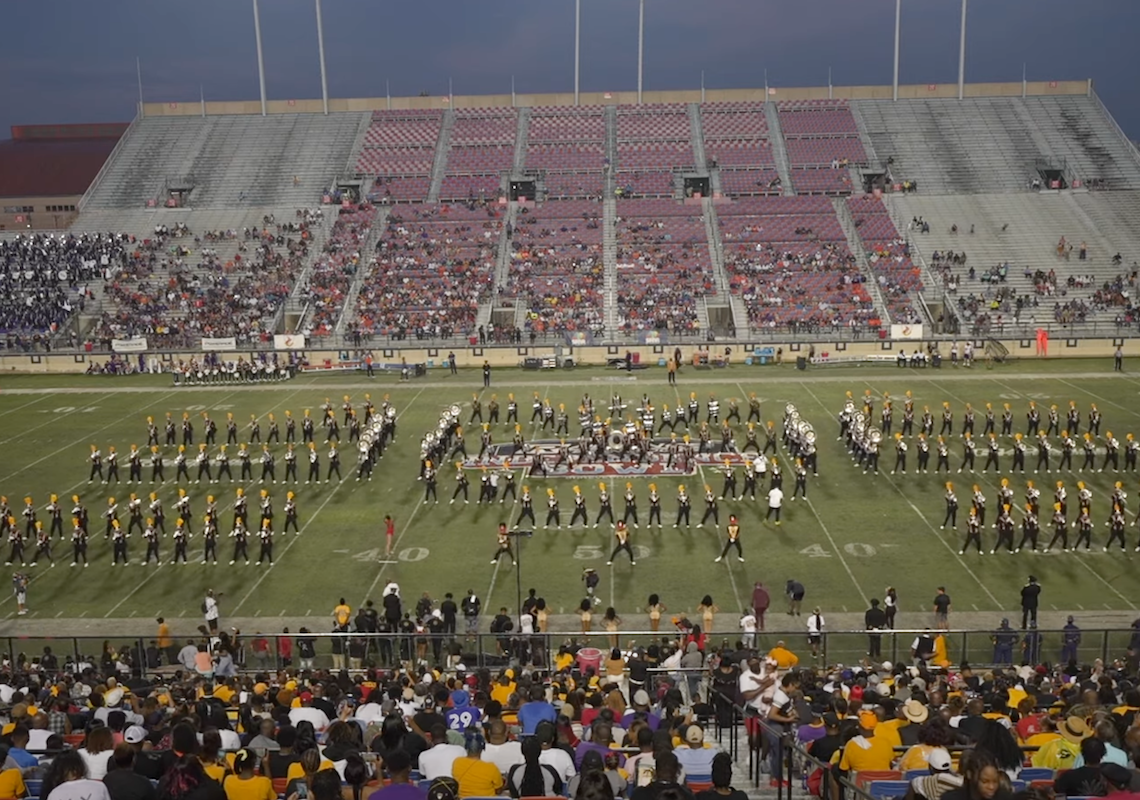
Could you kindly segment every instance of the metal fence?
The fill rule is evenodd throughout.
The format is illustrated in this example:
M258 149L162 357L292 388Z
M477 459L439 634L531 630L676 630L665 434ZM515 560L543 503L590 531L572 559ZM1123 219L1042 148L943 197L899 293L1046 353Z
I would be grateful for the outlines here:
M577 650L579 667L591 666L600 674L613 647L627 653L635 647L678 644L674 630L573 633L464 633L462 619L457 634L403 633L316 633L243 631L237 634L237 670L273 670L287 667L356 670L417 662L454 667L462 662L468 669L524 664L551 670L561 647ZM177 653L189 643L205 642L203 634L175 636L171 647L158 648L155 635L133 632L111 637L83 636L44 637L8 636L0 639L6 657L16 664L42 659L47 647L60 665L88 663L99 669L105 649L126 656L133 671L140 672L178 665ZM995 647L993 630L959 630L944 633L949 661L955 665L967 661L975 665L1062 662L1063 630L1038 630L1039 642L1026 639L1026 632L1013 630L1017 640L1007 661ZM820 668L856 664L868 657L871 641L867 631L826 632L814 659L804 635L788 633L761 633L752 644L765 653L781 641L799 655L801 668ZM1079 663L1132 657L1133 630L1127 628L1083 629L1076 654ZM878 661L913 663L912 647L921 630L880 631ZM741 637L713 634L708 637L708 652L725 647L734 650ZM302 653L310 651L307 643L311 643L312 658L302 658Z

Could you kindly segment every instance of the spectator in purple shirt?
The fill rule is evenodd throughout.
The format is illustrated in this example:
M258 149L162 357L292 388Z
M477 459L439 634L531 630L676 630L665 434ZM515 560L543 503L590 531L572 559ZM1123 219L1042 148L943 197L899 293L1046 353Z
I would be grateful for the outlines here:
M622 727L628 729L635 719L644 719L651 730L656 731L660 723L660 717L650 710L650 696L644 689L639 689L633 695L631 708L626 711L622 718Z
M612 743L612 727L606 722L597 722L592 729L592 741L581 741L575 750L575 764L581 768L583 758L586 753L592 751L598 752L603 758L610 751Z
M390 785L385 786L370 795L368 800L426 800L427 796L426 792L410 782L410 776L412 763L410 754L401 749L389 751L384 760L384 765L391 779Z

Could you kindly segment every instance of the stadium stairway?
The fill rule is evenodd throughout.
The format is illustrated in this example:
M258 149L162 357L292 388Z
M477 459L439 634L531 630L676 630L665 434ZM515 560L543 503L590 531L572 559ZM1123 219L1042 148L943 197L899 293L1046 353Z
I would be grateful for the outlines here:
M377 215L367 236L358 248L361 255L360 263L347 292L334 329L336 335L343 336L349 322L356 318L356 302L365 280L371 272L371 265L375 258L376 246L380 237L386 229L388 217L391 209L387 207L380 207Z
M856 226L854 218L847 204L846 199L837 197L831 199L832 204L847 239L849 248L866 280L865 284L879 313L884 327L889 326L891 322L889 310L880 291L879 285L874 272L869 262L864 244Z
M427 198L428 202L438 202L449 155L451 135L455 125L455 114L452 108L444 110L433 163L429 193Z
M619 328L618 321L617 286L616 201L611 194L604 199L603 238L604 290L605 305L604 309L605 331L608 336L615 336Z
M120 146L104 169L100 178L91 188L81 203L84 210L141 208L150 200L157 199L166 177L170 177L190 154L183 143L207 124L206 120L196 118L152 118L136 120Z
M372 115L361 115L351 150L342 172L345 175L354 175L359 174L357 167L360 155L364 147L367 135L372 125ZM370 188L376 176L365 176L368 180L363 185Z
M476 315L475 327L484 326L491 322L496 298L500 296L500 291L506 288L508 282L512 251L511 242L507 235L507 226L515 227L519 203L512 201L507 204L506 213L504 217L496 257L496 264L492 290L489 298L481 303ZM524 312L523 319L525 323L526 302L516 301L516 321L519 309ZM515 322L516 326L521 329L525 329L524 325Z
M699 104L694 102L687 105L690 124L690 136L696 170L703 172L707 170L707 159L705 151Z
M1105 181L1110 189L1140 190L1140 154L1125 137L1114 120L1097 97L1093 96L1031 97L1020 100L1029 118L1038 129L1054 154L1064 159L1067 165L1066 174L1070 179L1077 178L1089 183L1094 180Z
M531 108L527 106L518 108L515 148L513 162L514 172L521 173L525 168L525 164L529 138L529 126L531 115Z
M784 138L776 104L771 102L764 102L764 109L769 131L768 136L785 197L795 195L795 191L791 176L790 162L788 157Z
M872 138L868 132L866 124L860 111L860 105L857 103L849 103L849 108L855 121L860 140L866 153L867 163L872 169L877 169L883 166L885 162L881 160L875 148ZM858 181L852 184L858 186Z
M617 110L615 106L606 106L605 111L605 156L607 167L605 171L604 197L608 199L615 197L616 182L615 167L617 163Z

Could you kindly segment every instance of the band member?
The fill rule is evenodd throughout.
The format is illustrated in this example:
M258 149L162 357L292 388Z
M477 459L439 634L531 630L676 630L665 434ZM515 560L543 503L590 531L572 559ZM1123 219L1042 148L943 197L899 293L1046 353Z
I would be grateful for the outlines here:
M924 405L923 414L921 420L921 432L928 437L934 436L933 430L934 424L934 420L933 415L930 411L929 406Z
M180 488L178 491L179 495L178 499L174 502L174 509L178 518L182 519L185 525L189 528L191 518L191 501L185 490Z
M895 434L896 442L896 463L890 474L906 474L908 445L901 432ZM884 436L887 431L884 428ZM795 493L792 494L794 499Z
M988 434L987 447L987 457L983 468L983 472L987 472L992 464L996 472L1001 472L999 459L1000 453L1000 443L993 432Z
M513 423L518 425L518 404L512 392L508 395L507 412L506 419L504 424L507 428Z
M196 457L195 462L197 470L197 475L195 483L201 483L203 474L209 482L213 482L213 478L211 473L210 458L207 451L207 447L204 443L199 445L199 451Z
M32 497L25 497L25 507L22 513L24 520L24 534L26 539L31 540L33 534L36 528L37 519L35 506Z
M1045 547L1044 552L1048 553L1051 548L1056 544L1060 542L1064 551L1068 553L1068 526L1064 506L1059 501L1054 504L1054 513L1052 518L1052 522L1054 529L1054 534L1048 546Z
M1081 543L1084 542L1087 552L1091 551L1091 535L1093 528L1093 524L1090 513L1088 508L1082 508L1073 526L1077 531L1077 537L1073 549L1075 551L1079 550Z
M238 427L234 417L233 413L227 413L226 432L227 432L226 443L229 444L238 444Z
M1072 436L1078 436L1081 419L1080 413L1075 402L1070 400L1066 418L1066 425L1067 429Z
M971 472L975 471L976 444L970 434L966 434L963 443L963 461L958 471L960 473L967 469Z
M604 482L599 482L599 509L593 527L597 529L603 517L607 517L612 528L615 522L612 507L612 502Z
M299 534L298 515L297 505L295 499L295 492L289 491L286 496L286 501L284 507L285 521L283 527L283 533L287 533L290 526L293 527L295 534Z
M165 446L172 446L176 444L176 427L170 412L167 412L165 416L164 433Z
M795 483L792 496L789 500L794 501L797 495L802 497L805 501L807 499L806 492L807 469L802 459L797 458L794 465L793 472L795 479Z
M719 515L718 500L710 485L705 484L705 498L706 506L702 518L696 527L701 528L711 517L714 525L719 525Z
M274 514L272 502L272 498L268 491L263 489L260 493L260 516L259 525L263 526L267 520L272 523Z
M1058 465L1058 471L1067 470L1072 472L1072 456L1077 444L1073 439L1068 431L1063 431L1061 435L1061 454Z
M138 498L135 493L131 493L129 499L127 507L129 518L127 532L129 534L137 527L141 533L143 529L143 519L142 500Z
M253 475L250 450L247 442L240 445L237 455L240 466L240 481L253 481Z
M1037 436L1040 431L1040 427L1041 417L1035 401L1030 401L1027 413L1027 427L1025 432L1027 436Z
M546 489L546 521L543 525L544 532L552 523L557 526L557 529L562 530L562 516L559 510L559 499L555 494L553 489ZM583 512L583 523L586 522L585 512Z
M164 467L164 459L158 447L152 445L150 458L151 472L151 477L150 481L153 485L156 481L165 482Z
M82 560L84 567L88 567L87 552L87 533L78 517L73 517L73 524L72 542L73 552L73 560L70 566L75 566Z
M652 483L649 486L650 491L649 496L649 511L647 523L647 527L651 527L655 519L660 530L663 526L661 516L661 498L657 491L656 484Z
M229 536L234 539L234 550L230 565L234 565L240 557L248 566L249 562L249 557L247 548L248 544L248 532L244 524L239 522Z
M120 528L118 520L115 520L113 525L112 532L113 557L112 566L117 565L121 559L124 564L129 564L129 558L127 546L128 534Z
M749 398L749 413L747 422L754 422L761 423L761 406L759 398L754 393L750 393Z
M582 496L580 488L577 485L573 486L574 500L574 509L569 524L570 528L574 526L580 517L583 526L588 526L588 520L584 497Z
M725 459L721 471L724 476L723 486L720 495L720 499L728 498L733 500L737 500L737 480L735 470L729 459Z
M72 517L80 519L80 525L85 532L89 532L89 512L82 503L79 495L72 495L73 506L72 513Z
M95 444L90 445L90 453L89 457L90 469L88 484L92 483L97 476L101 482L105 483L103 468L103 460L102 453Z
M217 543L218 527L215 522L207 522L203 528L203 536L204 546L201 564L205 565L209 562L216 566L217 562Z
M1044 432L1039 432L1037 444L1038 448L1038 457L1034 472L1041 472L1043 467L1045 472L1050 472L1050 459L1051 445Z
M740 527L736 515L730 515L727 527L727 540L721 553L713 562L721 562L731 549L735 547L738 555L738 561L743 562L744 560L742 549L739 537L740 533Z
M109 497L107 503L107 507L103 513L106 522L105 533L105 538L110 538L113 527L118 525L119 521L119 512L118 505L114 497Z
M624 497L624 510L622 523L627 525L632 517L634 527L639 528L639 524L637 506L637 499L633 490L633 486L632 482L627 482Z
M504 555L510 556L513 566L517 563L510 543L511 537L505 522L501 522L498 527L497 534L497 549L495 555L491 560L491 564L497 564L500 558Z
M1092 494L1091 490L1087 487L1083 481L1078 481L1078 509L1083 512L1091 509Z
M1013 537L1014 533L1015 523L1010 513L1011 507L1008 503L1001 506L999 514L994 526L997 530L997 539L995 545L991 550L991 554L995 554L997 550L1004 546L1011 555L1014 551Z
M1057 404L1052 404L1047 415L1047 426L1046 435L1056 435L1060 433L1059 422L1059 414Z
M51 566L55 564L51 549L51 535L49 531L44 531L42 522L36 522L35 533L36 549L33 555L31 566L36 567L41 554L49 561Z
M569 418L564 404L559 404L557 416L557 422L555 431L555 435L564 435L569 436Z
M44 507L50 519L50 526L49 535L54 535L58 533L59 537L63 539L62 516L63 510L58 500L58 495L51 493L49 503Z
M188 447L193 445L194 433L193 424L189 414L184 412L181 423L182 439L182 445Z
M719 402L715 397L715 395L710 394L709 399L707 402L707 411L706 424L719 423Z
M1111 431L1107 431L1105 437L1104 443L1105 447L1105 456L1101 467L1099 471L1104 472L1111 466L1113 472L1119 472L1119 464L1118 455L1120 443L1113 435Z
M312 443L314 440L314 422L312 418L310 409L305 409L303 413L302 428L302 443Z
M320 459L319 454L316 449L315 443L311 442L308 444L309 450L308 459L309 465L308 476L305 484L314 483L320 483Z
M973 492L971 500L972 505L972 509L977 515L982 526L984 526L985 522L986 499L978 484L973 484Z
M466 475L462 462L457 461L455 464L457 472L456 475L456 486L449 504L454 504L462 493L464 503L469 505L469 480Z
M777 434L774 421L769 420L766 424L765 430L766 440L762 453L767 454L770 449L774 456L777 451L778 443Z
M1090 405L1090 410L1088 416L1088 423L1089 431L1094 437L1098 437L1100 433L1101 415L1095 403Z
M974 435L975 413L970 403L966 403L966 407L963 416L962 435L964 436L967 432L972 436Z
M268 521L264 521L259 532L260 550L257 565L262 565L266 560L271 566L273 562L273 532Z
M247 440L251 443L261 443L261 432L259 419L256 414L251 414L247 429L249 433Z
M159 533L155 528L153 519L148 518L146 526L142 533L146 546L146 552L143 564L145 566L149 564L153 555L156 565L160 565L162 561L160 554L159 541Z
M147 446L155 446L159 445L159 435L157 427L152 416L146 417L147 423Z
M975 508L971 508L967 523L967 535L964 543L958 554L963 556L966 551L972 544L976 546L977 551L979 555L983 554L981 539L981 531L983 523L979 518Z
M296 443L296 423L289 409L285 411L286 423L286 443ZM367 407L371 408L371 403L369 402ZM236 441L236 433L235 435L235 443Z
M1020 542L1013 552L1018 553L1028 545L1034 553L1037 551L1040 526L1037 507L1030 503L1026 503L1026 513L1021 522L1022 537Z
M691 500L682 484L678 489L677 501L678 505L675 522L673 527L678 528L683 520L686 527L690 527Z
M483 421L482 406L478 393L473 393L473 397L471 407L472 408L468 423L469 425L473 424L477 419L482 425Z
M209 417L207 412L202 412L203 421L205 436L205 443L209 446L216 445L217 424Z
M1122 507L1117 504L1114 508L1109 520L1104 524L1110 528L1110 535L1106 543L1103 548L1103 552L1107 552L1114 542L1118 542L1120 547L1121 552L1126 552L1126 547L1125 536L1126 518Z
M233 518L233 526L237 527L239 523L243 525L248 525L247 497L245 495L243 488L237 488L236 490L233 508L234 513Z
M501 471L504 483L502 495L499 500L500 505L504 503L509 496L513 501L517 499L516 486L516 477L514 472L511 468L510 460L505 458L503 468Z
M1013 415L1011 407L1009 403L1004 403L1003 408L1001 434L1003 437L1012 435L1012 431Z
M280 427L273 413L268 413L267 416L269 426L266 441L267 444L272 443L280 444Z
M630 560L631 566L636 566L635 556L630 544L629 537L629 531L623 520L617 523L614 534L616 541L615 546L607 562L607 566L612 565L615 557L623 550L628 553Z
M1140 442L1137 441L1133 433L1126 434L1125 459L1125 469L1135 472L1137 468L1137 458L1140 451Z
M424 469L423 478L425 490L424 497L424 503L430 499L438 504L437 483L437 472L431 460L429 459L424 461Z
M866 459L864 466L863 474L867 474L868 472L873 470L876 475L878 474L879 450L879 442L872 438L867 440L866 447ZM776 459L772 458L773 470L777 470Z
M330 448L327 457L328 464L327 469L325 483L331 482L331 478L335 471L338 481L343 480L340 469L340 458L339 451L336 444L330 444Z
M530 420L531 423L540 422L542 418L543 403L538 392L534 392L532 402L532 416Z
M928 469L930 454L930 447L929 442L924 434L919 434L916 445L917 455L917 465L916 472L925 474L928 473Z
M175 482L185 479L188 484L190 481L187 459L185 452L185 445L179 445L176 457L175 456L176 473Z
M483 465L480 469L480 491L477 500L477 504L491 503L491 488L489 471L487 466Z
M519 529L523 520L528 518L532 527L538 526L536 520L533 507L533 498L527 485L522 486L522 493L519 500L520 506L520 512L513 529Z
M944 530L949 525L952 529L956 529L956 516L959 505L958 500L953 487L953 483L948 482L944 485L946 490L944 496L946 510L944 520L940 526L940 530Z
M992 404L987 402L985 405L984 426L983 435L996 434L996 419Z
M274 484L277 482L275 472L276 461L267 444L263 446L263 452L261 457L262 473L258 483L265 483L267 479L272 481Z
M936 446L938 458L936 468L936 474L945 468L946 472L950 473L949 456L949 449L943 437L939 435Z
M493 444L493 435L490 429L490 425L484 423L480 437L480 449L478 457L481 461L485 454L489 451ZM465 451L463 456L467 457Z
M138 449L137 445L132 444L128 456L129 482L134 483L141 483L142 465L142 457Z
M940 436L948 435L953 436L953 413L948 402L944 402L943 406L941 427L939 433Z
M725 422L728 423L735 419L736 423L740 425L741 421L740 412L737 398L730 398L728 412L725 418Z

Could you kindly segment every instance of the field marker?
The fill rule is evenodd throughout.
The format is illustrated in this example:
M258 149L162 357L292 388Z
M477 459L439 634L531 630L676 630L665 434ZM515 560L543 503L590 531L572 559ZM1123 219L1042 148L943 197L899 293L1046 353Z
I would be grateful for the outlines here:
M22 405L4 412L0 412L0 416L5 416L11 413L14 413L19 411L45 399L49 399L57 395L53 393L39 397Z
M261 610L259 609L254 613L254 617L259 617L261 612Z
M824 523L819 513L810 499L806 497L804 499L807 505L812 512L821 528L834 550L844 568L864 602L869 605L869 598L862 588L849 565L842 554L842 550L837 544L830 531Z
M1100 403L1112 406L1126 412L1134 417L1138 415L1134 410L1116 403L1068 381L1057 377L1058 381L1075 390L1095 399Z
M1085 610L1083 606L1083 605L1082 605L1078 603L1076 604L1079 610Z
M1106 603L1104 605L1105 609L1112 610L1112 606Z
M999 609L1003 606L980 578L956 552L953 548L938 532L923 513L898 486L889 475L882 475L914 511L934 535L936 539L944 545L950 553L990 598ZM808 386L801 381L801 385L816 402L827 412L827 408L818 397Z
M980 610L978 606L976 604L972 604L972 606L975 611L979 611Z
M63 614L62 610L56 613L55 617L58 618Z
M0 445L7 444L25 435L41 428L52 424L62 418L73 415L82 411L83 406L74 406L71 411L64 412L41 424L28 428L22 429L13 436L0 441ZM98 403L108 400L112 397L112 394L107 394L95 401ZM47 408L42 411L51 413ZM55 396L50 394L48 397ZM19 410L18 408L11 411Z
M125 420L139 413L139 409L132 409L131 411L95 431L91 432L69 444L62 447L36 460L26 464L14 472L0 479L0 484L5 482L28 469L61 453L91 440L98 433L120 424ZM156 404L166 397L176 394L176 392L168 392L157 400Z
M1098 572L1086 563L1084 559L1078 558L1074 560L1079 564L1105 586L1124 601L1130 608L1134 609L1138 608L1126 596L1119 591L1107 580ZM991 480L987 472L974 472L973 479L991 488L997 488L997 484ZM947 392L958 402L964 403L963 399L958 397L951 392ZM1080 391L1084 391L1062 379L1061 382L1076 388ZM933 385L937 386L932 379L925 379ZM1097 397L1099 396L1088 392L1084 392L1090 396ZM1002 385L1006 385L996 379L990 379ZM1011 391L1015 391L1014 387L1006 386ZM1018 506L1017 510L1024 514ZM988 589L986 594L989 594Z
M103 617L108 618L131 597L136 593L158 573L167 564L161 563L152 571L133 589L119 600Z
M85 610L79 615L80 617L81 618L86 617L86 616L88 612Z

